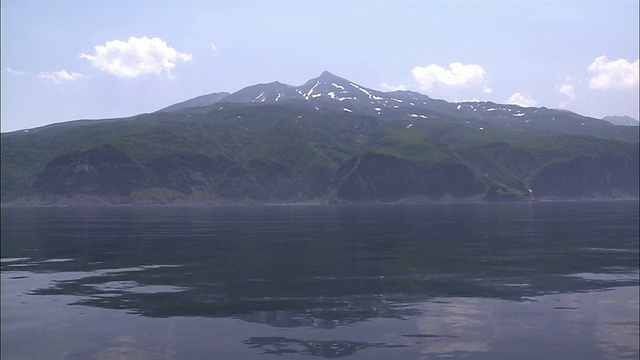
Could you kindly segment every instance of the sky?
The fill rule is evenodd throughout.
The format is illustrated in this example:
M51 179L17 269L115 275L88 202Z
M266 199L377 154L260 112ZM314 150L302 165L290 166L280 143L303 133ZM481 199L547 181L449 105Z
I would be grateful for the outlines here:
M276 81L298 86L326 71L368 88L385 91L410 90L448 101L484 101L563 109L598 118L610 115L626 115L639 119L639 9L638 0L452 0L446 1L370 0L282 1L128 0L1 0L1 132L7 132L73 120L124 117L153 111L201 95L217 92L234 92L251 85Z

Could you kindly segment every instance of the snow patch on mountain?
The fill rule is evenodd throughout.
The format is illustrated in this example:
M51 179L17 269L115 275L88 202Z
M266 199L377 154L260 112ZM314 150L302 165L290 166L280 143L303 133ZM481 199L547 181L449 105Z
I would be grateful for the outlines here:
M264 96L264 92L261 92L260 95L259 95L250 102L256 102ZM263 100L264 102L264 99Z
M418 117L421 118L425 118L423 119L429 118L425 115L421 114L408 114L409 117L418 118Z
M309 100L309 96L313 93L314 89L319 85L320 81L318 80L317 80L315 85L308 91L306 95L303 96L308 100Z

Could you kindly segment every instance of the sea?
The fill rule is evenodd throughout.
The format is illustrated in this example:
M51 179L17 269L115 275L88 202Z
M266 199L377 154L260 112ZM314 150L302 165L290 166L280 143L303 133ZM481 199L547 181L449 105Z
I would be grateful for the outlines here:
M281 359L298 358L405 359L639 359L639 202L635 200L555 202L375 205L155 206L37 207L2 207L1 215L1 359L19 359Z

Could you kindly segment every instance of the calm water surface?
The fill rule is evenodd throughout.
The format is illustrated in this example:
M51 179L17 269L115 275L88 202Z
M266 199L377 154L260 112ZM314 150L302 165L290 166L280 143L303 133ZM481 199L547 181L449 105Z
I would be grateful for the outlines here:
M22 208L2 208L1 265L2 359L280 359L298 356L365 359L639 359L639 225L638 201L503 204L346 206Z

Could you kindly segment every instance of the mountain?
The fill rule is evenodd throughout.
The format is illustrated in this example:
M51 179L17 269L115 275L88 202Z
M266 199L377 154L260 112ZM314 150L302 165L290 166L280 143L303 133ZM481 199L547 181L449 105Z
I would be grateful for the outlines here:
M602 119L604 120L611 123L615 125L636 126L640 125L639 121L631 117L627 116L607 116Z
M452 103L409 91L382 92L364 87L325 71L318 77L296 87L276 82L251 86L231 94L218 93L196 98L167 107L157 112L127 118L69 122L2 134L2 204L62 204L95 203L122 204L179 203L405 202L442 201L504 201L542 199L638 198L638 128L619 126L566 111L482 102Z
M434 99L419 93L408 91L383 92L367 88L325 71L318 77L310 80L300 86L288 85L278 82L250 86L232 94L219 98L208 106L195 105L190 108L181 105L186 112L203 112L216 110L225 103L252 105L283 104L293 104L320 112L349 113L354 115L371 116L390 121L401 119L411 120L434 119L457 119L479 124L491 123L517 128L586 135L629 141L633 141L639 136L628 129L611 127L610 122L580 115L569 111L501 104L490 102L463 102L455 103Z
M196 97L167 107L158 111L161 112L174 112L179 111L185 109L208 106L213 104L223 99L230 94L226 92L220 92L218 93L213 93Z

